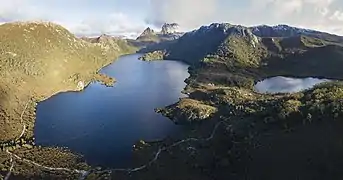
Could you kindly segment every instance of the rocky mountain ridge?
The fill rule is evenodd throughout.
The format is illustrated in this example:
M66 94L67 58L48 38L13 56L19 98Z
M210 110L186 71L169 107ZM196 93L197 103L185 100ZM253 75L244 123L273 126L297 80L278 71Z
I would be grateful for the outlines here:
M173 40L177 39L183 35L185 33L181 32L178 32L178 27L180 26L176 23L166 23L162 25L161 30L160 32L157 32L152 29L153 28L147 27L136 39L136 40L141 41L146 41L157 42Z
M170 34L177 33L178 31L179 25L176 23L164 23L162 27L161 34Z
M314 38L318 38L323 39L330 42L336 43L340 43L343 41L343 37L338 35L328 33L315 30L308 29L295 27L283 24L273 26L263 25L249 27L240 25L235 25L228 23L213 23L207 26L201 26L200 28L187 33L185 34L200 33L205 33L214 29L220 30L227 33L228 29L233 30L239 31L243 29L248 29L255 35L259 37L267 37L271 38L273 37L282 38L300 36L306 36Z
M304 48L307 46L322 46L330 44L339 45L343 45L343 37L336 35L312 30L293 27L285 25L269 26L264 25L260 26L248 27L240 25L235 25L227 23L213 23L207 26L202 26L198 29L186 33L182 36L172 42L164 43L164 42L150 45L146 48L141 50L143 52L157 50L165 50L169 57L173 59L179 59L185 55L179 55L182 53L188 54L189 58L193 61L201 59L216 52L219 46L224 42L229 43L226 40L230 39L232 47L238 44L234 42L242 42L243 39L248 40L249 47L258 47L259 44L264 51L273 54L277 54L281 51L290 52L300 48ZM187 48L188 44L192 44L194 48ZM242 50L245 47L238 47L237 52ZM193 49L195 53L187 51ZM199 55L199 57L195 57L194 55Z

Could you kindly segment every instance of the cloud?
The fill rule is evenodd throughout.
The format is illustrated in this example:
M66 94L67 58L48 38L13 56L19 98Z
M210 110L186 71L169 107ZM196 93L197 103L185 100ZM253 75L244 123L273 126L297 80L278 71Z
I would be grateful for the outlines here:
M29 1L23 0L13 0L9 1L5 1L1 3L0 10L0 23L15 21L35 20L44 20L46 16L43 16L41 12L43 11L41 10L37 10L36 6L31 5Z
M50 3L42 4L36 0L13 0L9 1L3 2L0 8L0 23L3 23L17 21L34 21L38 20L54 22L60 24L78 36L98 36L102 34L116 35L121 36L135 37L147 27L143 20L139 20L132 18L128 15L120 12L106 13L102 13L100 9L95 9L95 14L87 11L89 7L85 7L86 10L76 7L74 12L67 11L61 13L61 7L54 7L54 5Z
M168 22L175 22L186 28L191 29L197 28L201 25L208 24L212 22L228 22L236 24L251 25L267 24L271 25L280 24L289 24L291 25L343 34L343 27L339 24L343 24L343 3L339 0L248 0L244 1L230 0L150 0L150 12L147 17L146 22L159 26L161 23Z
M147 25L142 21L136 20L123 13L113 13L106 16L101 18L102 19L96 18L88 17L81 21L77 23L73 23L69 25L65 25L70 28L69 29L77 35L82 36L97 36L101 34L116 35L123 35L129 37L135 37L142 32Z
M150 23L156 26L160 26L166 22L171 23L176 22L183 26L188 27L192 27L201 25L205 22L211 21L211 16L216 13L217 7L217 1L209 0L150 0L150 11L148 16L146 20L147 23Z
M137 0L115 1L105 0L100 3L95 0L86 0L88 1L76 0L43 1L37 0L13 0L9 1L3 1L0 7L0 23L21 20L43 20L56 22L64 26L77 35L97 36L103 33L115 35L122 35L135 36L142 32L148 23L159 29L164 22L175 22L180 24L181 29L186 30L191 30L197 28L202 25L207 25L213 22L228 22L234 24L241 24L247 26L265 24L271 25L282 24L287 24L312 29L326 31L343 35L343 1L339 0L234 0ZM139 8L131 7L132 4L139 5ZM68 2L68 6L64 5Z

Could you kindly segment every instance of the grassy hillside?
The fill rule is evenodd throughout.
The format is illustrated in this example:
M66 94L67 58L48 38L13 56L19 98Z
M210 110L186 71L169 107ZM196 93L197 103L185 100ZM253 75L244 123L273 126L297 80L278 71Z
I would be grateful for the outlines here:
M99 69L116 59L119 55L132 52L124 41L119 40L112 42L90 43L79 39L62 27L53 23L33 22L17 22L0 25L0 83L0 129L1 133L0 138L1 141L12 139L19 136L22 129L21 119L20 117L26 103L30 100L28 110L23 114L23 118L29 130L27 136L31 136L34 122L34 110L35 102L41 100L61 91L78 90L77 85L81 81L87 84L94 79L95 75Z

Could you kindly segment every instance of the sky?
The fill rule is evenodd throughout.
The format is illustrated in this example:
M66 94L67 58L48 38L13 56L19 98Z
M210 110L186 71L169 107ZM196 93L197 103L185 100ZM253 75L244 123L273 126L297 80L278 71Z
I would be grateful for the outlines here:
M75 34L79 36L96 36L101 34L135 36L139 34L148 26L158 30L164 22L180 24L181 30L192 30L204 25L208 25L213 22L227 22L233 24L239 24L247 26L259 25L264 24L269 25L286 24L299 27L324 31L336 34L343 35L343 0L1 0L0 13L0 23L16 21L37 21L35 20L51 21L62 25Z

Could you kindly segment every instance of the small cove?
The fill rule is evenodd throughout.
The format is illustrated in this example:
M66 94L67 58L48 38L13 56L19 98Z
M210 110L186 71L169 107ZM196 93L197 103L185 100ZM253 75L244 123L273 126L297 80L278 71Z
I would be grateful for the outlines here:
M68 92L58 94L38 104L37 109L37 117L35 127L35 140L37 145L66 147L75 152L83 155L86 161L91 165L109 167L121 168L130 167L130 161L133 144L141 139L146 141L159 140L171 136L177 135L181 128L165 117L154 112L154 108L163 107L178 101L179 98L186 96L180 92L187 85L183 81L189 76L188 69L188 65L177 61L162 61L146 62L138 60L139 54L121 56L118 60L101 70L102 73L114 77L117 81L113 87L106 87L98 83L91 83L84 91L78 92Z
M322 79L310 77L306 78L298 78L279 76L275 76L277 77L273 77L265 79L264 80L257 83L256 83L255 87L255 91L259 92L260 93L293 93L297 92L311 88L316 85L324 82L328 82L331 80L326 79Z

